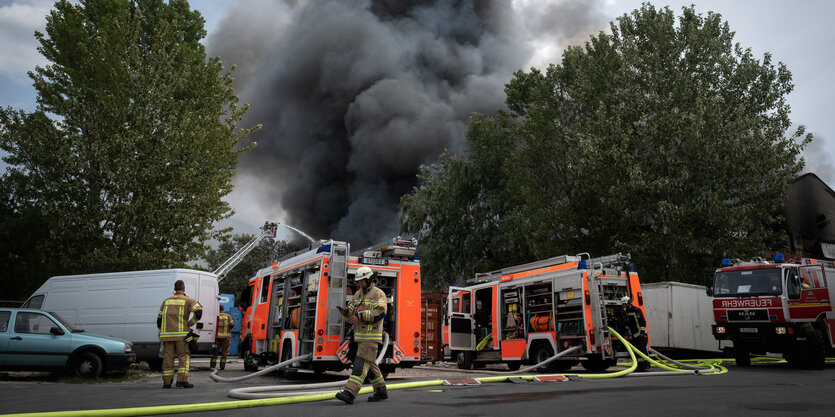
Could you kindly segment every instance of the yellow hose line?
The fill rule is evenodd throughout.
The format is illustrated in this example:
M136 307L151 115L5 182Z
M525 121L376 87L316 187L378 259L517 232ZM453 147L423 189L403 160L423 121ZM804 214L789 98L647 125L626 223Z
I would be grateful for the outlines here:
M334 399L337 391L285 397L205 403L127 408L33 413L11 414L7 416L46 417L94 416L106 416L123 417L166 414L189 413L270 406L327 400ZM641 353L614 330L610 328L611 332L626 346L632 362L628 368L617 372L597 374L567 374L523 375L519 377L529 381L539 376L573 376L588 379L604 379L621 377L633 372L637 367L636 352L643 357L665 369L682 372L691 371L673 368L662 364ZM443 385L444 379L394 384L386 386L390 390L416 388ZM708 366L720 369L718 373L701 372L701 374L715 375L727 372L727 369L718 364L726 359L711 359ZM506 382L510 377L506 376L473 378L482 383ZM365 394L373 392L373 387L363 387L357 394Z
M29 417L42 416L46 417L95 416L111 416L120 417L202 412L290 404L319 401L334 399L337 391L303 395L298 396L263 399L218 402L206 403L158 406L112 409L89 410L12 414L6 416L24 416ZM416 388L431 386L443 385L443 380L432 380L388 385L389 390ZM373 392L373 387L363 387L358 394L365 394Z

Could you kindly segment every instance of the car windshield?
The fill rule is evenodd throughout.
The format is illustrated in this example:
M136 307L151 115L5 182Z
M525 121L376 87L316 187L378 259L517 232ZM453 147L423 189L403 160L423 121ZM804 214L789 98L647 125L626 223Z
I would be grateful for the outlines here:
M71 332L74 333L84 332L84 330L80 328L75 327L68 321L59 314L54 312L48 312L65 327Z
M769 295L776 296L783 294L782 277L782 268L758 268L758 269L724 271L716 273L714 284L714 296L719 297L737 297Z

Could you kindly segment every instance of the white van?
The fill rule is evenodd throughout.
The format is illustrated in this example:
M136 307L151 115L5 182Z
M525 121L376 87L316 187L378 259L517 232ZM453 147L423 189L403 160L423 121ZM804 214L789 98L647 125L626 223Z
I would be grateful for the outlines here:
M162 301L172 295L175 281L183 280L186 287L185 294L197 300L203 308L202 318L195 327L200 337L198 341L198 352L207 352L211 350L215 341L216 322L218 311L219 292L217 276L209 272L185 269L156 270L59 276L51 277L24 303L22 307L40 309L59 314L70 323L89 332L126 339L133 342L137 360L145 360L151 363L159 364L159 342L156 321Z

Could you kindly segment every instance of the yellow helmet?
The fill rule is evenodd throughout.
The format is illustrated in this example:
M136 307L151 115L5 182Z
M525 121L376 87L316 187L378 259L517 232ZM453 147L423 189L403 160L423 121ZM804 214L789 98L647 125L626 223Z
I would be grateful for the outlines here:
M354 281L356 282L363 279L370 279L373 274L373 272L370 267L364 266L359 268L358 268L355 274Z
M631 299L629 296L625 296L621 298L621 303L625 306L631 304Z

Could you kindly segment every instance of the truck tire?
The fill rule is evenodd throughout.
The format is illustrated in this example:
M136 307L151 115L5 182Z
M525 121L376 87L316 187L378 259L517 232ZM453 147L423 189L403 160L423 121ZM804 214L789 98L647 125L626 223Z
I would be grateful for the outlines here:
M456 353L456 358L457 364L459 369L465 369L469 370L473 368L472 352L465 351L461 351Z
M824 343L824 337L822 333L819 329L815 328L813 333L809 334L807 337L805 353L804 357L806 362L804 364L807 369L819 370L824 369L826 358L826 351Z
M259 360L257 356L253 354L250 350L246 350L243 354L243 359L244 369L249 372L253 372L258 370L259 364Z
M544 343L539 343L532 348L530 356L530 364L535 365L553 357L554 355L553 349L548 344ZM547 372L551 371L553 362L547 365L536 368L536 371L541 372Z
M743 343L735 341L733 345L734 347L734 355L736 366L743 367L748 367L751 365L751 361L750 354L749 350Z
M610 367L616 364L616 359L603 359L598 357L584 361L580 361L583 368L590 372L602 372L606 370Z

